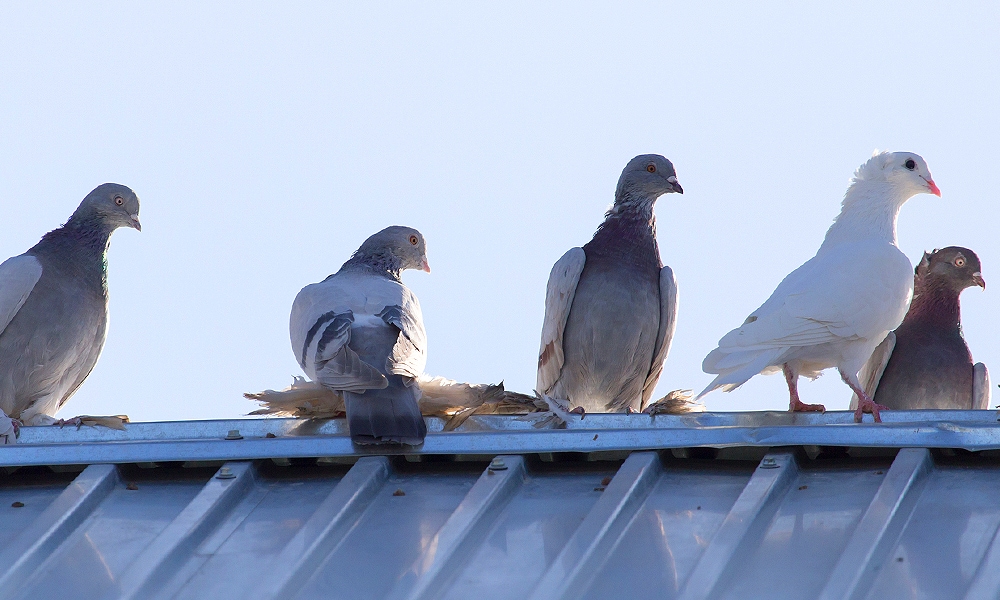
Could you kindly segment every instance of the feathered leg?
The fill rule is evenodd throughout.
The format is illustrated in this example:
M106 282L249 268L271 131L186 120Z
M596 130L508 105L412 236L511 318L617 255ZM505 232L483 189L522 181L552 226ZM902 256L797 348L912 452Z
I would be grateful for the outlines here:
M783 371L789 391L790 399L789 411L796 412L825 412L825 406L821 404L806 404L800 401L797 389L798 372L788 363L783 363Z
M874 402L863 390L856 376L851 377L842 370L839 370L842 379L855 393L859 399L857 407L854 414L855 422L862 423L863 413L872 413L875 422L882 422L880 416L879 410L888 410L887 406L881 405Z

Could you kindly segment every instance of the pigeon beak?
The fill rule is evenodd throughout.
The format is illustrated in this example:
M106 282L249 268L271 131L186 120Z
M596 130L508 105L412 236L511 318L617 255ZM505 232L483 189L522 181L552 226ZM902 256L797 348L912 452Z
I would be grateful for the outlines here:
M138 215L130 216L129 226L141 232L141 223L139 222Z
M984 290L986 289L986 283L980 272L976 272L972 274L972 278L975 284L979 286Z
M427 273L428 273L432 272L428 261L425 256L421 261L421 270L422 270Z
M925 179L930 192L931 193L941 198L941 191L932 179Z
M670 184L672 192L677 193L683 194L683 189L677 180L676 176L671 176L665 179Z

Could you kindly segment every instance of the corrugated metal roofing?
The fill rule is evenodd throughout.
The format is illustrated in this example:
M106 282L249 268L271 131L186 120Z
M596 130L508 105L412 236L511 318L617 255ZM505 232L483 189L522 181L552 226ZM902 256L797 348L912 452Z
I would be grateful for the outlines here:
M126 430L24 428L19 445L0 448L0 549L0 598L477 598L994 598L1000 595L1000 429L993 411L885 412L886 425L853 424L850 414L722 413L679 416L590 415L562 430L539 430L517 417L473 417L460 432L441 433L438 420L422 449L385 457L352 447L340 421L310 422L280 419L129 424Z

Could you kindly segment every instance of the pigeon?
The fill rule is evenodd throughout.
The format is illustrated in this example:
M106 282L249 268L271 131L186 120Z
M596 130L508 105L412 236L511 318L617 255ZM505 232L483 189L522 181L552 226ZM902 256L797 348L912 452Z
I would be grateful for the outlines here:
M915 270L913 299L901 325L880 343L861 372L860 379L868 396L881 405L894 409L988 409L991 395L988 372L984 363L973 364L972 356L962 334L959 297L963 290L973 286L986 287L977 255L965 247L948 247L925 254ZM856 393L852 400L852 408L856 408L858 399Z
M111 234L119 227L130 227L141 231L138 197L129 187L106 182L89 193L64 225L44 235L38 243L23 254L8 259L0 265L0 410L27 425L44 425L56 422L52 417L76 391L94 368L105 342L108 322L107 253Z
M538 363L536 392L547 398L567 403L578 412L616 412L641 410L649 399L661 373L674 332L677 307L677 286L672 270L662 264L655 235L654 201L665 193L684 193L671 162L660 155L638 155L627 164L618 182L614 203L588 244L570 249L553 266L548 281Z
M908 199L919 193L941 194L921 156L905 152L876 152L855 174L843 199L841 212L834 221L816 255L786 277L763 305L753 312L740 327L726 334L702 362L704 372L718 375L700 394L699 398L715 389L734 390L758 373L783 372L788 386L791 411L825 411L825 406L801 403L796 386L800 375L815 379L824 369L836 367L842 379L860 398L854 419L860 423L863 412L869 412L880 423L879 406L863 391L857 374L878 344L902 322L913 291L912 265L897 246L896 225L899 210Z
M423 236L415 228L391 226L369 237L338 271L321 282L306 286L295 297L290 316L290 336L293 351L302 369L311 380L343 395L350 434L355 444L421 444L426 434L426 427L417 403L421 391L415 380L423 373L427 356L427 340L418 299L400 280L401 271L417 268L430 273Z

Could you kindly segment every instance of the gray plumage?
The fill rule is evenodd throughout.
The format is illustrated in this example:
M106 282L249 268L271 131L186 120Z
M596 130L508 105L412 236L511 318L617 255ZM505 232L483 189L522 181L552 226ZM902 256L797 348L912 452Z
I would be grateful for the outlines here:
M290 318L290 338L297 361L311 379L331 389L343 392L349 428L353 442L361 444L386 443L421 444L427 431L417 403L421 391L414 380L423 373L426 362L426 339L420 307L416 297L401 281L400 274L405 269L419 269L429 272L423 236L415 229L393 225L368 238L340 270L323 281L303 288L294 301Z
M0 264L0 408L8 415L31 425L51 423L54 414L80 386L96 364L106 338L108 297L106 255L112 231L123 226L141 230L138 218L139 200L132 190L123 185L106 183L89 193L63 226L48 233L31 249Z
M924 255L915 270L913 299L901 325L878 346L861 372L861 380L866 392L878 403L894 409L985 409L989 407L990 391L988 372L983 363L974 363L962 333L959 296L964 289L974 286L985 288L980 261L973 251L960 247L947 247ZM852 398L852 408L856 407L858 400L856 394Z
M683 193L670 160L658 155L639 155L630 161L620 176L613 205L591 241L582 248L572 248L554 265L548 280L537 374L537 392L569 403L593 412L640 410L649 399L658 380L674 333L676 310L676 283L671 269L662 265L655 235L654 201L665 193Z

